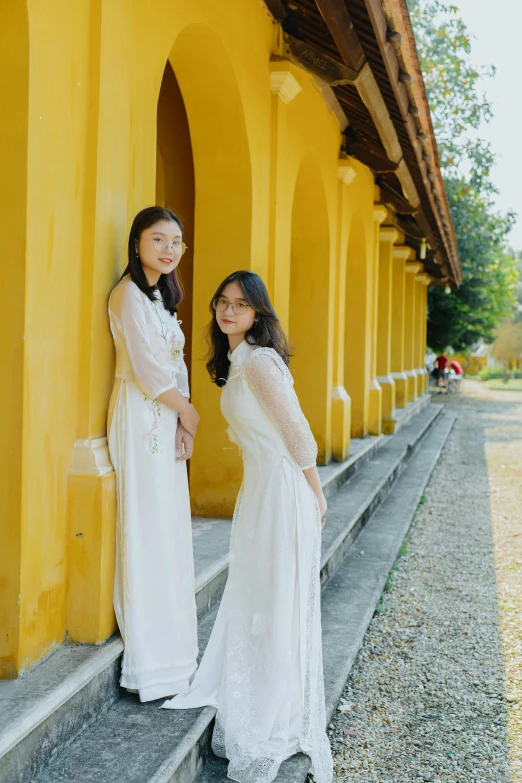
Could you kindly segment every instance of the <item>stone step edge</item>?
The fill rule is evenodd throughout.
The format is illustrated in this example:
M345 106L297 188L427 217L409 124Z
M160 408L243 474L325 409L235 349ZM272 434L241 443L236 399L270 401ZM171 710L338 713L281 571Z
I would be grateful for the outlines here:
M440 429L434 436L437 440L434 453L427 468L423 473L421 481L416 487L416 499L411 512L404 522L401 535L396 538L392 548L387 550L388 558L388 565L382 572L373 589L372 603L367 607L365 628L360 631L360 642L344 672L339 675L339 696L334 695L326 701L327 723L331 720L334 714L346 682L378 603L383 593L390 571L395 563L401 547L414 519L420 500L438 463L443 449L453 428L457 418L455 414L444 412ZM370 521L377 526L381 515L386 513L386 500L375 513ZM393 504L396 498L390 494L389 503ZM415 465L410 469L415 470ZM429 442L425 446L429 448ZM361 548L365 544L361 542ZM354 548L353 557L356 553Z
M356 454L339 463L331 463L327 466L328 474L321 482L326 499L330 496L343 484L379 450L385 443L398 434L399 430L411 422L412 418L430 405L431 395L424 395L412 403L409 403L407 408L401 410L401 415L397 422L395 433L391 435L382 434L377 436L370 436L366 439L368 443ZM440 409L439 414L442 409L443 405L436 405ZM320 473L325 468L319 468Z
M0 739L0 759L9 752L29 734L51 717L66 702L73 697L119 658L123 651L123 642L117 635L98 648L89 661L81 665L76 672L65 679L61 684L38 703L38 708L27 713L10 727L8 738L3 735ZM334 491L351 478L357 468L363 466L377 450L395 436L379 436L362 451L344 463L339 463L339 469L334 476L328 479L328 485L335 483ZM225 583L228 569L228 556L223 556L218 562L201 573L196 581L196 595L202 597L205 591L218 581ZM418 445L441 412L444 406L436 406L439 410L427 421L421 431L417 434L413 443ZM360 518L359 513L346 534L338 537L343 539L344 550L338 560L340 564L350 545L349 535ZM322 558L321 574L335 552L337 547L333 545L328 550L328 556ZM203 604L198 605L198 617L203 606L208 610L218 602L211 597L203 600ZM395 473L405 458L406 449L390 472ZM383 497L379 497L378 502L374 504L359 529L361 529ZM364 513L376 496L372 496L369 504L365 504ZM328 577L334 572L335 568L329 570ZM381 484L390 480L388 475ZM412 444L408 444L408 449L412 448Z
M364 528L366 524L389 493L416 449L420 447L425 437L442 414L443 406L432 406L437 408L433 413L432 417L426 421L420 431L416 433L415 438L407 443L402 451L380 482L375 491L359 508L347 525L334 540L322 555L321 562L321 583L323 587L340 565L357 536ZM334 568L327 568L331 563Z
M97 654L79 666L73 675L67 677L51 692L40 699L31 711L21 716L19 720L14 721L8 729L4 731L0 737L0 759L10 751L38 726L46 720L55 712L116 660L123 653L123 643L121 638L117 637L112 639L97 650Z

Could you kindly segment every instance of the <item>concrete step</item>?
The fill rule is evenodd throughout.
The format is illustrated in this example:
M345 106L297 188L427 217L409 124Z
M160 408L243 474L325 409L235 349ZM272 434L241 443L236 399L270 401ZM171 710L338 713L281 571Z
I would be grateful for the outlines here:
M155 781L177 781L184 783L192 781L208 755L213 709L187 711L183 713L159 711L157 702L141 706L133 696L124 695L98 720L83 731L63 753L64 741L54 747L61 750L40 776L30 778L40 783L77 780L80 769L82 781L137 781ZM323 537L322 580L325 584L339 566L352 543L437 418L441 415L442 407L430 405L396 435L373 439L361 448L357 459L352 457L351 465L321 467L322 480L331 494L328 521ZM196 525L194 544L199 583L207 592L206 605L214 606L213 610L203 615L199 625L200 649L204 648L214 621L215 612L221 592L213 587L215 580L221 579L226 565L216 543L223 545L225 524L222 520L200 520ZM338 486L343 471L350 479L333 496L331 487ZM26 778L13 776L4 779L18 781ZM23 757L23 747L18 755Z

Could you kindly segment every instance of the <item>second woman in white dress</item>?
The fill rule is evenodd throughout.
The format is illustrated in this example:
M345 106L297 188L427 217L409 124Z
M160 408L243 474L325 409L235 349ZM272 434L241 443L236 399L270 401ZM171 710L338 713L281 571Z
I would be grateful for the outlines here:
M229 759L228 776L240 783L268 783L276 777L281 762L300 751L311 756L316 783L328 783L332 777L332 761L326 730L320 609L320 570L321 524L327 508L316 468L316 445L308 424L301 411L287 365L289 358L287 343L260 276L246 270L229 276L220 286L212 302L213 318L210 327L211 352L207 366L213 381L223 388L221 403L231 439L241 447L245 475L234 513L228 580L210 640L191 687L163 707L181 709L212 705L218 709L212 743L215 754Z

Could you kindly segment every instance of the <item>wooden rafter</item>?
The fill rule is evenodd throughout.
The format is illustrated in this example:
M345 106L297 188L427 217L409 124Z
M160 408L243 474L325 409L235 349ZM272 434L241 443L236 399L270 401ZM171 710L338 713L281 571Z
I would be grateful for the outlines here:
M358 72L350 68L304 42L286 33L284 35L284 53L287 57L316 75L320 76L325 81L332 86L342 85L352 83L358 78Z
M316 0L316 4L326 24L342 58L346 66L356 71L360 71L365 61L365 56L351 19L346 8L345 0Z

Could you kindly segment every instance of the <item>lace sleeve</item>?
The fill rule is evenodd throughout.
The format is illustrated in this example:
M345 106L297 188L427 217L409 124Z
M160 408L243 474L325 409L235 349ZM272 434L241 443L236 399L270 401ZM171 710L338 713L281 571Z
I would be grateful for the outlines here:
M150 342L150 336L148 332L144 308L137 287L131 284L116 288L110 298L109 305L109 311L125 343L132 368L136 381L142 392L152 399L156 399L163 392L176 387L176 382L171 377L166 368L161 365L155 357Z
M247 366L247 373L256 394L279 429L292 456L303 470L316 465L317 447L308 423L300 407L293 385L293 379L287 367L277 352L270 348L257 348L252 353Z

